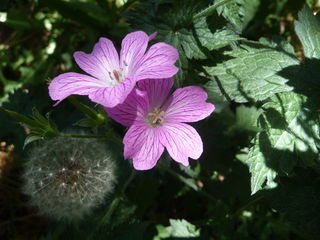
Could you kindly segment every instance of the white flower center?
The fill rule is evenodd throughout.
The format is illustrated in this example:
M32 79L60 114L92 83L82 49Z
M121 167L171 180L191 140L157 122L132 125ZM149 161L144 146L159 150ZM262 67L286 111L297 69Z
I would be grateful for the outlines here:
M114 69L114 70L111 71L113 72L108 72L109 74L110 79L112 80L113 86L117 85L123 81L124 80L124 76L123 76L122 72L119 71Z
M120 67L120 70L113 69L110 73L108 70L109 77L111 81L111 85L114 86L118 85L119 84L123 81L125 80L125 76L127 76L129 70L128 69L128 65L124 60L123 63L123 67Z

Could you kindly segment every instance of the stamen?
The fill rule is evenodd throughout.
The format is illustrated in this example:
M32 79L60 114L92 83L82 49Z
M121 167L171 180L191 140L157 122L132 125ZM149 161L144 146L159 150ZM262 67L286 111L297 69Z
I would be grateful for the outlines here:
M159 111L161 110L156 108L153 112L148 113L148 115L147 122L151 125L155 127L156 126L157 126L161 125L164 121L163 114L164 116L164 111Z
M126 67L128 66L127 62L124 60L123 62Z
M114 76L116 81L119 83L121 82L120 77L120 75L118 71L116 70L112 70Z
M107 72L109 73L109 77L113 80L113 76L112 76L111 72Z

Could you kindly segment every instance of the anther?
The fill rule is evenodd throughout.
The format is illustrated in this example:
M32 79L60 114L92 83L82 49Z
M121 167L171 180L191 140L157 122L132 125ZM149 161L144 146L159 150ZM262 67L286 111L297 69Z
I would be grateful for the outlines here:
M118 83L122 82L120 80L120 75L118 71L116 70L111 71L113 72L115 79Z

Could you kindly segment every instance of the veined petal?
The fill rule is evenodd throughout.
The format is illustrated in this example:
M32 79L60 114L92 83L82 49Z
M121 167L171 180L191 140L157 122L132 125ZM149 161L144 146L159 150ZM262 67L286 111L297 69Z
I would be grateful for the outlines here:
M165 79L145 79L138 82L138 85L139 89L146 92L148 96L150 108L159 108L165 101L173 85L173 81L170 77Z
M137 89L133 89L124 102L112 108L105 108L106 111L111 118L116 121L125 126L130 126L137 122L143 123L148 113L149 105L148 97L146 92L141 91Z
M177 123L182 122L195 122L203 119L208 116L213 112L215 108L213 104L205 102L207 98L207 94L202 88L195 86L190 86L188 87L180 88L175 91L168 100L163 108L165 112L164 117L166 122L173 122Z
M134 87L136 82L135 78L133 77L128 77L122 82L115 86L111 87L105 87L96 89L96 91L92 92L89 93L89 98L93 101L102 105L109 108L115 107L115 106L124 102L127 97Z
M100 38L98 43L95 44L93 51L89 54L79 51L75 52L74 55L75 60L81 69L93 76L111 85L114 80L111 79L109 75L113 73L113 70L119 71L120 68L119 63L119 57L117 52L113 44L109 39L105 38Z
M195 129L189 125L182 123L169 123L162 126L162 130L159 135L160 135L160 142L167 148L168 152L173 159L178 162L186 166L189 166L188 157L194 159L198 159L201 155L203 151L203 144L201 139L199 135Z
M124 158L133 158L133 164L135 169L140 170L147 170L153 168L162 154L164 150L164 146L160 143L158 135L158 128L153 128L147 125L143 124L137 124L139 125L134 125L130 127L125 136L123 140L124 146Z
M60 74L51 81L49 85L49 94L53 101L54 100L61 101L69 96L73 94L83 95L87 95L100 89L105 87L101 81L95 78L82 74L70 72L68 73Z
M141 31L137 31L135 32L129 33L123 40L122 42L120 56L120 66L125 75L125 76L129 76L133 75L132 70L136 67L134 67L136 63L140 61L144 54L147 48L149 37L145 32Z
M151 47L144 56L141 61L137 63L134 69L135 74L138 80L140 79L153 78L168 78L174 76L178 72L178 68L174 64L179 57L178 52L175 48L168 44L164 43L158 43L151 46Z

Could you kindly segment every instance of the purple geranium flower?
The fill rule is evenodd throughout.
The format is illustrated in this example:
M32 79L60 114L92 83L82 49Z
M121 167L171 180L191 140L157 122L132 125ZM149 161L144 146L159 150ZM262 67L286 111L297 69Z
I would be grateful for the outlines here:
M100 38L98 43L95 44L93 51L89 54L79 51L74 53L75 60L82 70L92 76L71 72L59 75L53 79L49 86L49 94L52 99L60 102L71 94L88 95L91 100L107 107L113 107L123 102L131 91L138 80L149 78L157 79L170 77L177 73L178 68L173 65L178 58L178 52L174 47L162 42L152 45L146 53L148 42L156 35L154 33L150 36L140 30L129 34L123 39L120 54L120 60L116 50L112 42L106 38Z
M202 153L203 149L203 144L199 135L196 130L184 122L195 122L203 119L211 114L214 110L214 105L206 102L207 94L202 88L195 86L191 86L177 89L169 98L168 95L173 84L173 80L170 78L166 79L146 79L138 82L138 89L136 88L131 92L125 101L114 108L105 108L110 117L122 124L130 127L123 140L124 146L124 157L133 159L134 168L140 170L147 170L153 168L162 154L165 148L174 160L186 166L189 165L188 158L198 159Z

